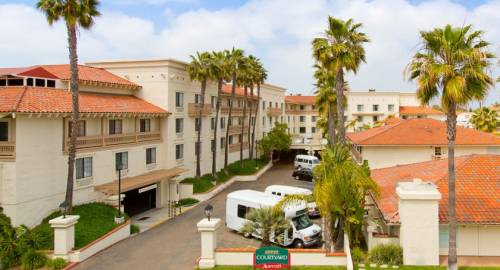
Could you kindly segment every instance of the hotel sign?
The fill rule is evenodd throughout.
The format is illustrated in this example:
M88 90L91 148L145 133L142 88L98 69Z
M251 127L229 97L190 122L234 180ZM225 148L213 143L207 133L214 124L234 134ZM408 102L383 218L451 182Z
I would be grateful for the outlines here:
M263 247L256 250L254 256L254 267L261 269L290 269L290 257L289 253L287 249L278 247L271 246L269 247Z

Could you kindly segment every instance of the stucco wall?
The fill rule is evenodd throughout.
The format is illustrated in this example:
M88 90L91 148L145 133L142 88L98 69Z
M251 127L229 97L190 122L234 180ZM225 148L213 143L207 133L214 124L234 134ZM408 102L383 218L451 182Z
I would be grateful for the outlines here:
M457 236L457 254L463 256L500 256L500 247L498 243L500 243L500 225L459 225ZM448 255L448 249L447 226L440 226L440 255Z

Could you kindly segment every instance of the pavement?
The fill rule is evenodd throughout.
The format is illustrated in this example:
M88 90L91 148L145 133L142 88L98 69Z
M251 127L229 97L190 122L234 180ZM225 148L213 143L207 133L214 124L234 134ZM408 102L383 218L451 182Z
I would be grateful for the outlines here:
M168 270L190 270L194 269L196 258L200 256L200 237L196 225L204 216L204 208L209 202L214 208L213 217L221 218L224 223L225 217L225 205L226 195L233 191L243 189L251 189L263 191L268 186L274 184L281 184L309 188L313 187L311 183L294 180L291 176L293 169L291 165L278 165L274 166L257 181L251 182L236 182L225 190L206 202L201 203L178 217L171 219L144 232L122 241L79 264L72 269L83 269L130 270L134 269L149 270L163 269ZM221 225L217 231L217 247L237 247L260 246L260 241L253 239L247 239Z

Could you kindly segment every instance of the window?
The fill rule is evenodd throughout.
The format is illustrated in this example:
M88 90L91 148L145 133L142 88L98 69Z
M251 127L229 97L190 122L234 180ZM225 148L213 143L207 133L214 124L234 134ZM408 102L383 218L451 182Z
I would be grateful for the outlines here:
M184 94L180 92L176 92L175 95L175 103L176 107L183 107L183 102L184 104L183 98Z
M272 123L272 117L269 117L269 124L271 127Z
M85 178L92 177L92 157L86 157L84 158L80 158L76 159L75 163L76 173L76 180Z
M435 147L434 150L434 155L436 156L440 156L442 155L442 151L441 147Z
M358 112L362 112L364 109L364 105L360 104L357 105L357 110Z
M233 124L233 117L229 118L228 116L228 126L232 126Z
M290 120L290 116L286 117L289 119L287 121L289 124Z
M247 208L246 206L240 205L238 203L237 208L237 216L240 218L246 218L246 214Z
M388 111L393 112L394 110L394 104L388 104Z
M449 246L449 228L444 226L439 228L439 248L441 249L448 248Z
M77 133L77 137L81 137L86 136L86 124L85 120L79 120L79 124ZM71 120L68 124L68 135L71 135L72 129L72 124Z
M195 102L197 104L201 103L201 98L200 94L195 94L194 98L195 97L194 103Z
M378 116L373 116L373 122L377 122L378 120Z
M226 118L221 118L220 121L221 119L220 125L221 129L224 129L225 127Z
M198 132L200 129L201 119L199 118L195 118L195 132Z
M8 141L9 137L9 129L8 122L0 122L0 141Z
M311 116L311 120L312 122L316 122L317 120L317 116Z
M118 170L120 169L120 165L122 170L128 169L128 152L120 152L115 154L115 169Z
M361 116L357 116L357 121L361 123L363 122L363 117Z
M215 128L215 118L211 118L211 130L214 130Z
M212 108L215 108L216 106L217 101L217 97L215 96L211 96L211 104Z
M266 109L266 105L265 101L262 101L262 109L265 110Z
M214 152L216 147L215 142L215 140L211 140L211 152Z
M175 146L176 152L176 160L183 159L183 144L178 144Z
M266 120L265 116L263 116L262 120L262 124L265 128L266 124Z
M305 106L304 105L300 105L300 110L304 110L305 108Z
M46 87L55 88L56 86L55 80L48 80L46 81L47 83Z
M306 133L306 128L304 127L300 127L299 130L300 133L302 134Z
M154 148L147 148L146 151L146 164L148 165L152 164L156 164L156 148L152 147Z
M35 79L35 86L40 87L45 87L45 80L43 79Z
M220 139L220 147L222 150L225 146L225 139L226 138L222 137Z
M305 123L305 116L300 116L299 119L299 121L303 123L304 121Z
M225 99L227 100L227 106L230 107L231 105L231 99L229 98Z
M34 79L32 78L28 78L26 84L27 82L27 86L33 86L34 82Z
M312 134L316 133L316 127L311 127L311 133L314 133Z
M404 115L403 114L402 119L408 119L408 116L406 115Z
M140 132L150 132L151 130L151 120L149 119L140 119Z
M238 124L239 126L243 125L243 118L241 117L236 118L238 119Z
M183 131L183 118L176 118L175 121L175 129L176 133L182 133Z
M233 136L229 136L229 144L233 144Z
M375 104L373 105L372 105L374 113L375 111L376 113L379 109L379 105Z
M195 154L196 156L200 154L201 154L201 141L200 143L196 142L195 143Z
M114 134L121 134L122 132L122 120L118 119L113 119L115 120L109 120L109 134L113 135Z
M316 108L315 104L314 106L313 104L311 108L313 109L311 110L313 110L317 109ZM347 109L346 108L346 110L347 110Z

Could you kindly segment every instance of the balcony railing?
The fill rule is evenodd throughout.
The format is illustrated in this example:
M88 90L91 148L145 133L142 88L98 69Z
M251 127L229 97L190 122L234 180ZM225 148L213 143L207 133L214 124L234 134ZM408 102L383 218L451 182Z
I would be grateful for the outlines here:
M233 116L242 115L244 108L242 107L233 107L232 110L232 114ZM229 112L229 107L222 107L221 109L221 113L224 114L228 114ZM247 114L249 111L247 107L247 109Z
M155 131L153 132L136 133L120 134L109 135L99 136L91 136L79 137L77 138L76 147L77 150L82 149L110 146L132 144L145 142L156 141L161 141L161 135L160 131ZM65 150L68 150L69 144L69 138L65 138Z
M309 110L292 109L286 109L285 112L286 114L291 115L300 115L317 114L318 112L318 110L314 110L308 109Z
M212 104L204 104L203 108L201 104L193 103L189 103L188 106L188 115L191 117L199 117L200 113L200 109L201 111L202 117L205 116L212 114L213 109L211 105Z
M241 130L242 126L240 125L234 125L229 127L229 133L230 135L235 134L241 134ZM248 133L248 125L245 125L243 133Z
M229 152L236 152L240 151L240 145L242 144L238 143L235 143L237 144L230 144L229 147ZM244 150L248 149L249 148L249 144L246 142L244 142L243 149Z
M2 142L4 141L0 142L0 160L4 159L8 160L11 159L15 159L15 142Z
M271 117L276 117L281 115L282 113L282 109L280 108L268 108L267 111L267 115Z

